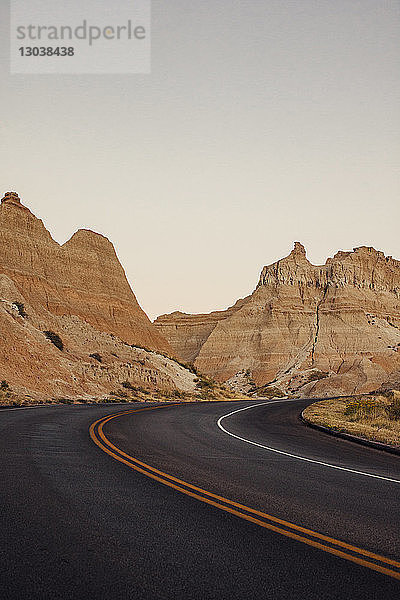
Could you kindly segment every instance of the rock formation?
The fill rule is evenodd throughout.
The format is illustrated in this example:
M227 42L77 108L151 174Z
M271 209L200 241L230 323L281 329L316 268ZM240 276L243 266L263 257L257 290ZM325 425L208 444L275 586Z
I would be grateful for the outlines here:
M54 315L76 315L101 331L114 334L126 342L148 347L154 350L170 351L167 342L152 324L138 304L110 241L103 236L88 230L79 230L62 246L53 240L41 221L34 216L20 201L16 193L8 193L3 197L0 209L0 270L13 280L22 294L26 296L33 308L39 311L45 309Z
M143 386L187 390L194 388L194 375L159 353L173 354L171 347L140 307L131 289L111 243L105 237L87 230L79 230L62 246L55 242L42 223L23 205L15 192L8 192L1 201L0 215L0 379L8 381L14 388L27 391L37 396L87 395L97 396L108 393L122 382L129 381ZM44 330L56 333L63 342L63 352L44 335Z
M226 311L215 312L208 315L186 315L178 312L159 317L154 323L183 360L193 360L199 370L222 381L238 380L237 374L246 372L257 386L274 385L286 392L308 394L312 396L369 392L390 381L399 381L400 365L400 262L369 247L356 248L351 252L339 252L322 266L314 266L307 259L304 247L297 242L289 256L263 269L255 291Z

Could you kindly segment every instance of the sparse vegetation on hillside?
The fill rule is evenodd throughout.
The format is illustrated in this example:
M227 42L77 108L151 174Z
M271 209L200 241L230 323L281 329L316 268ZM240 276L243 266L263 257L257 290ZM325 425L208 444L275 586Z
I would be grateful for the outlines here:
M152 389L147 389L141 386L133 385L128 381L121 382L121 389L112 390L110 394L111 398L121 398L125 401L149 401L156 401L160 402L167 401L171 402L176 401L184 401L188 402L221 400L228 399L246 398L246 396L236 393L222 385L209 378L199 376L196 381L196 387L194 391L190 392L177 389L169 390L158 388Z
M136 387L132 385L129 381L125 381L120 385L125 388L134 391L138 390L137 389Z
M169 357L164 356L194 374L194 388L191 392L178 389L169 390L150 386L138 385L136 381L123 380L105 396L79 398L63 396L45 398L40 402L51 404L64 404L68 405L79 404L115 403L144 402L189 402L210 401L247 398L243 394L235 392L210 378L200 375L194 365L180 362ZM39 402L26 395L19 396L12 391L7 381L3 380L0 384L0 404L17 406L37 404ZM51 330L47 330L42 332L49 341L56 346L58 350L64 351L64 344L59 334ZM101 353L94 352L88 356L98 362L104 362ZM107 365L102 365L100 369L106 369Z
M133 344L130 344L126 343L126 345L131 347L131 348L143 350L147 352L154 352L148 348L147 347Z
M287 395L278 388L274 386L270 385L267 384L267 385L256 388L257 396L260 396L265 397L270 399L275 397L280 398L284 397Z
M308 383L309 383L313 381L316 381L327 378L329 375L329 373L323 371L317 370L312 372L308 375L307 382Z
M247 398L244 394L237 393L225 386L216 382L213 380L200 374L195 365L191 363L185 363L174 357L169 356L167 353L153 351L143 346L128 344L130 347L154 353L174 362L197 376L196 383L196 391L192 393L177 390L169 391L157 389L152 393L136 386L131 386L130 382L123 382L121 385L126 389L130 390L136 398L140 400L142 394L146 394L160 400L168 400L179 399L189 401L193 401L202 400L206 401L239 398ZM144 399L149 401L153 398L149 397ZM121 398L120 393L117 392Z
M71 398L63 398L65 397L61 398L55 399L56 402L63 404L72 405L74 402L75 401Z
M193 363L186 363L176 358L171 356L164 352L160 352L152 350L147 347L135 344L126 344L130 347L136 349L144 350L144 351L157 354L172 361L196 375L198 375L198 371Z
M29 400L21 397L16 393L14 391L6 380L2 380L0 383L0 405L12 406L16 407L22 404L29 404Z
M201 377L196 380L196 388L203 390L206 389L211 389L215 387L217 383L213 380L205 377Z
M121 383L122 387L135 393L144 394L146 395L151 394L149 393L151 392L142 386L138 386L132 385L129 381L125 381Z
M64 347L63 341L62 340L60 336L56 333L50 330L48 330L43 332L46 338L50 341L61 351L63 351Z
M27 318L27 313L25 312L25 308L23 303L18 301L14 301L12 304L18 311L19 315L23 318Z
M192 373L196 375L198 375L199 374L197 369L193 363L185 363L178 360L165 355L165 356L171 360L172 360L184 368L188 370Z
M198 390L194 397L204 401L213 401L218 400L248 398L244 394L234 391L223 384L221 384L210 378L200 375L199 375L196 381L196 390Z
M103 403L122 403L129 402L129 401L126 396L116 395L111 394L107 397L103 398L100 402Z

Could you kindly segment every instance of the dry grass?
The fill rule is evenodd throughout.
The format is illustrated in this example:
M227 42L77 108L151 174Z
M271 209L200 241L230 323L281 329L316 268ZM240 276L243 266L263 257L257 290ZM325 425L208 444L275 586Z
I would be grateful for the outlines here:
M144 397L142 393L133 394L130 400L149 401L163 401L204 402L234 400L246 400L250 398L242 393L232 391L232 390L207 378L202 377L198 379L195 392L187 392L176 390L171 391L163 390L156 390L148 393Z
M27 395L19 395L5 382L0 382L0 407L16 407L31 406L41 404L104 404L142 402L201 402L235 400L247 400L248 396L231 390L209 379L199 378L199 384L195 392L186 392L178 390L146 389L139 386L134 386L127 382L122 383L121 388L111 391L108 396L83 398L59 397L35 399Z
M47 405L60 404L106 404L123 403L148 402L205 402L237 400L248 400L249 397L239 393L219 391L211 395L199 395L183 392L178 395L166 392L154 392L147 395L137 394L138 395L121 396L118 394L111 394L107 397L73 398L58 397L39 400L28 397L24 397L12 393L7 395L0 392L0 407L11 407L9 408L35 406L43 404Z
M400 448L400 419L390 418L390 410L394 400L384 396L370 396L357 398L347 398L321 401L311 405L305 409L304 414L305 419L315 424L330 428L336 431L343 432L362 437L370 440L393 445Z
M28 396L22 396L16 393L11 390L0 389L0 406L14 407L35 405L37 402L32 398Z
M257 396L268 398L268 399L275 398L285 397L286 395L283 391L278 388L274 386L270 385L267 384L267 385L256 388L255 389Z

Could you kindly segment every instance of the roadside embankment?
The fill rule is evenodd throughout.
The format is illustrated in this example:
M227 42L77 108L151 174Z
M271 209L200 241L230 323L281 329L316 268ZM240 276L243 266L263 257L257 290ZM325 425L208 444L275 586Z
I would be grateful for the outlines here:
M346 434L380 444L384 444L400 450L400 392L392 391L381 395L372 395L323 400L310 405L302 412L302 418L306 423L323 428L327 431L337 435Z

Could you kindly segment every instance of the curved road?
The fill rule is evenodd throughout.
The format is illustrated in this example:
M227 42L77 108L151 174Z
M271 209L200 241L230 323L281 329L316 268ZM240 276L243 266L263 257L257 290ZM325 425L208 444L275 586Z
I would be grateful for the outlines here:
M308 401L253 402L207 403L174 405L74 406L0 411L0 597L6 600L107 599L222 599L396 599L400 597L400 457L325 435L302 425L297 417Z

